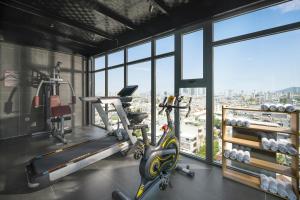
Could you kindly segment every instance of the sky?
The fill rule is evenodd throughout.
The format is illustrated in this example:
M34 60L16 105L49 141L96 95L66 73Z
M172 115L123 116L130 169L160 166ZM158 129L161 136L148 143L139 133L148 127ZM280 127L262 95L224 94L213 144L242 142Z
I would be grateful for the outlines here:
M218 94L229 90L249 92L256 91L274 91L290 87L300 87L300 30L288 32L218 47L214 47L214 77L215 93ZM300 0L294 0L286 3L214 23L214 41L262 30L300 21ZM203 33L200 29L199 31L183 35L183 78L203 78ZM166 91L171 94L174 89L174 56L158 60L156 61L157 73L157 92L160 93ZM138 84L139 88L137 92L141 93L150 92L151 84L151 65L150 62L128 66L128 84ZM109 93L117 93L123 86L123 67L109 72ZM131 61L147 57L151 55L151 46L149 42L145 44L128 49L128 60ZM174 50L174 36L164 38L156 41L157 54L168 52ZM109 65L115 65L123 62L123 51L109 55L108 60ZM103 75L96 75L96 85L104 85ZM104 58L96 59L96 67L101 68L104 64ZM96 95L102 93L104 86L96 87Z

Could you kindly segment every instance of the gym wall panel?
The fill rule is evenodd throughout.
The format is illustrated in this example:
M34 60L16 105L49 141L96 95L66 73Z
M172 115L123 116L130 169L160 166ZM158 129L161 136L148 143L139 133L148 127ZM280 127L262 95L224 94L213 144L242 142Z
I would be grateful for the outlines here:
M1 71L0 82L0 138L7 138L11 136L17 136L19 133L20 119L19 115L20 111L20 88L16 87L6 87L4 81L5 77L5 73L8 70L16 71L20 71L20 60L18 55L20 54L20 49L16 48L13 46L5 44L0 44L0 67Z
M61 76L64 80L68 80L74 88L77 97L85 95L85 77L84 73L85 65L85 58L79 55L74 55L57 52L54 52L42 49L28 47L7 43L0 42L0 139L22 136L35 132L43 131L45 127L43 107L36 109L32 108L32 100L37 88L36 74L48 74L53 66L59 61L62 62ZM82 103L77 99L77 104L73 106L74 114L72 122L66 125L74 126L83 126L83 108ZM63 104L67 104L71 102L71 93L67 85L63 85L60 90L60 96ZM12 83L9 86L9 77L5 77L9 72L12 72L12 74L16 74L16 83Z

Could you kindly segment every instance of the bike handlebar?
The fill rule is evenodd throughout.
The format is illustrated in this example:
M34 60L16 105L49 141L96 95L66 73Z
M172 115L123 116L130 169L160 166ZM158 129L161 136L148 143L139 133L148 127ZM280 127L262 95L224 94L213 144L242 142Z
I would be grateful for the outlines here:
M192 97L190 97L188 103L184 106L179 106L179 105L183 98L183 96L178 96L178 98L177 96L174 104L176 105L167 105L166 102L168 98L166 97L164 98L163 103L159 104L159 107L163 108L159 111L159 115L160 114L167 108L172 109L170 108L181 109L188 109L188 111L186 115L186 117L188 117L190 113L191 109L191 105L190 107L192 101Z

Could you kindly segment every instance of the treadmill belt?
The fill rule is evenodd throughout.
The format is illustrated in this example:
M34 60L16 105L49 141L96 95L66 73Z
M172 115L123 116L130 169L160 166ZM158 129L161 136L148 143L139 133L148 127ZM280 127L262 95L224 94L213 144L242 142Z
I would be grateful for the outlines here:
M95 140L92 140L72 148L63 150L63 151L37 159L33 159L32 164L32 166L36 174L39 174L64 164L71 160L72 160L86 154L96 152L102 149L105 149L112 145L113 145L119 142L116 138L111 136L106 137Z

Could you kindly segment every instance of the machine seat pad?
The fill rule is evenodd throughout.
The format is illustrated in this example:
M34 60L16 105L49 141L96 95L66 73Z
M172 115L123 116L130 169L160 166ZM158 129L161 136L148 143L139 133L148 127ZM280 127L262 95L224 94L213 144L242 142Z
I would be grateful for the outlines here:
M60 122L61 118L62 117L53 117L55 118L51 118L51 122ZM64 120L66 121L71 120L71 116L64 116Z
M131 112L127 113L127 115L128 119L132 122L130 123L140 123L145 119L149 116L148 115L147 113L137 112Z
M62 116L71 114L71 110L70 106L66 105L61 105L63 106L56 106L51 108L51 116L54 117L62 117Z

